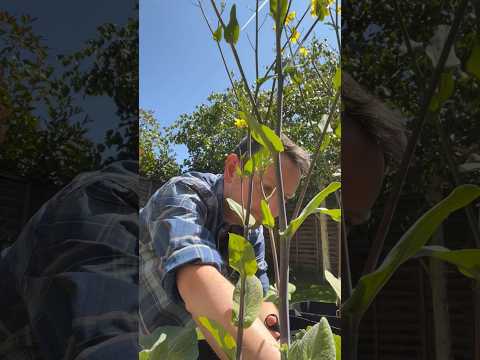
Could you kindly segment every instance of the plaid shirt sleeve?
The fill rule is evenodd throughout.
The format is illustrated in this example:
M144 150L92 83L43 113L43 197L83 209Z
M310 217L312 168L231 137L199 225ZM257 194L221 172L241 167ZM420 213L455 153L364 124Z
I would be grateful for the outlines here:
M270 285L269 280L267 273L268 266L265 260L265 242L263 232L263 228L261 225L260 227L252 231L249 240L252 242L256 257L258 269L256 275L260 280L262 284L264 295L266 295Z
M136 358L140 349L138 342L138 184L136 162L115 163L101 171L80 175L51 199L36 213L25 227L17 240L0 261L0 274L6 275L8 283L0 282L0 356L2 360L72 359L107 360L111 359Z
M176 287L176 269L188 263L197 263L214 265L220 272L224 263L216 245L214 237L205 226L208 219L208 201L214 201L207 198L201 198L199 194L182 181L168 185L155 194L141 213L141 220L147 228L147 238L151 243L151 247L160 261L159 279L163 289L171 301L179 304L183 303Z

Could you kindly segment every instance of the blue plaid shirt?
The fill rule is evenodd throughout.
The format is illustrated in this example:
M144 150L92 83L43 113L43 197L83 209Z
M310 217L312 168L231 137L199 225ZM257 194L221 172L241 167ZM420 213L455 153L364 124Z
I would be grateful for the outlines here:
M0 360L86 359L90 360L137 359L140 348L138 344L138 208L139 196L138 163L126 161L113 164L100 171L81 174L42 206L24 227L18 239L0 258Z
M178 292L176 284L176 269L189 263L214 265L227 279L233 281L235 272L228 267L228 246L227 237L230 227L223 219L223 176L205 173L191 172L179 177L174 177L155 193L140 212L140 326L142 334L150 334L156 327L170 325L185 326L192 321L190 314L185 310L185 305ZM269 286L265 256L265 246L262 226L250 231L249 239L255 250L258 266L257 276L261 280L265 293Z

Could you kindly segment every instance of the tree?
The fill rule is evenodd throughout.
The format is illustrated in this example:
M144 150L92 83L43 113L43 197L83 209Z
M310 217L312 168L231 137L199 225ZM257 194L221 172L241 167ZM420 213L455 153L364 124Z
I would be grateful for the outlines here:
M140 109L139 128L139 169L140 175L149 178L166 182L172 177L180 174L180 168L171 154L167 140L161 135L160 125L154 116L153 112Z
M97 166L100 160L100 153L93 143L85 137L88 117L81 118L81 109L74 103L69 86L54 74L54 67L47 63L47 47L41 42L41 37L33 33L32 28L33 19L28 15L22 16L18 19L3 10L0 14L0 34L5 45L0 60L0 100L2 116L2 150L0 157L2 170L20 176L34 178L43 182L52 182L59 185L69 180L80 171L85 171Z
M212 93L207 99L208 103L197 106L196 110L190 114L183 114L165 131L168 141L175 144L185 144L191 157L184 161L183 166L186 170L192 170L222 173L225 156L232 151L245 133L234 125L239 108L237 96L244 96L240 82L235 82L233 87L222 93ZM327 106L332 97L330 84L323 83L322 79L331 78L335 72L337 59L335 53L328 48L326 44L315 39L307 47L308 56L298 54L293 57L296 67L291 66L290 81L285 87L284 133L312 154L317 145L329 110ZM330 182L337 176L340 165L339 153L340 149L340 140L333 130L339 125L336 117L324 142L325 150L318 162L311 183L311 192L318 192L322 186ZM259 107L268 124L273 122L272 112L275 106L274 100L270 105L271 90L259 91L258 99ZM295 76L302 76L305 80L301 84L294 82Z

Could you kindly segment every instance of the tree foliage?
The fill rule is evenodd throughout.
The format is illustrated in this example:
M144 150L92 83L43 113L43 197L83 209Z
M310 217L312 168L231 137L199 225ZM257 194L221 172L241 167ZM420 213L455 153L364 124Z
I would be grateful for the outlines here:
M336 54L324 43L314 39L308 47L308 56L298 54L289 58L294 70L290 74L288 83L284 87L285 100L284 113L284 133L308 151L313 153L318 143L329 110L327 105L332 101L331 83L322 82L333 77L337 63ZM186 145L190 156L182 165L184 170L192 170L222 173L226 155L232 151L244 135L244 131L234 126L239 110L237 96L244 96L241 83L235 81L234 86L221 93L212 93L208 98L206 104L200 104L191 114L182 114L166 131L168 142ZM312 182L312 191L318 191L324 185L334 180L334 175L339 169L339 155L340 141L333 131L339 122L337 117L327 135L324 145L328 145L318 161ZM267 125L272 127L275 104L274 99L269 107L272 92L268 89L259 91L258 98L259 109ZM293 78L300 73L304 81L296 83ZM263 89L271 85L271 80L263 83Z
M20 176L60 185L67 182L78 173L94 169L105 163L122 159L137 159L138 153L138 18L133 17L124 25L104 24L99 27L96 35L79 50L71 54L54 57L41 35L35 34L32 25L35 19L28 15L16 17L3 10L0 14L0 35L3 45L0 62L0 137L2 141L2 151L0 155L2 170ZM86 112L81 106L83 96L106 96L112 98L116 106L118 119L99 119ZM95 144L88 132L88 125L94 122L107 121L113 125L105 135L105 141Z
M180 173L180 168L171 154L167 140L161 134L160 124L152 111L148 111L140 110L139 127L139 165L140 175L145 177L152 178L165 182L170 178Z

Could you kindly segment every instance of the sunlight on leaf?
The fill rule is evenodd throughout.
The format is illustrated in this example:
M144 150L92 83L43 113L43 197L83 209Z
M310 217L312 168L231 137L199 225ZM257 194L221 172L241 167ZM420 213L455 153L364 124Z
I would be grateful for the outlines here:
M214 32L213 35L213 39L218 42L220 42L222 38L223 30L223 29L220 23L217 28Z
M336 356L336 360L341 360L341 338L339 335L333 334L335 343Z
M262 220L262 224L269 228L273 228L275 225L275 221L270 209L267 201L262 199L261 202L261 209L263 218Z
M333 334L326 318L322 317L319 323L308 329L301 339L294 342L293 343L288 352L288 360L304 360L311 359L334 360L336 359L336 346Z
M335 277L330 271L326 269L324 272L325 274L325 278L332 287L334 290L339 300L341 300L341 280Z
M235 358L236 347L236 343L232 336L219 324L213 320L209 319L204 316L198 317L198 321L213 337L217 343L222 349L230 360Z
M311 3L311 14L313 17L317 17L322 21L323 21L325 17L329 15L329 11L328 10L329 6L333 3L333 0L312 0Z
M246 276L245 283L245 294L244 327L247 328L252 324L257 317L260 311L263 300L263 289L262 284L258 278L254 275ZM238 317L240 305L240 295L241 277L235 287L233 297L232 321L237 327L239 323L239 317Z
M139 336L139 344L144 349L149 350L148 360L159 360L168 358L173 360L188 359L193 359L198 357L198 348L196 344L197 335L192 322L192 326L188 325L184 326L161 326L157 328L149 335L143 336L144 335Z
M337 91L340 89L341 83L341 67L339 66L337 66L335 73L333 77L332 84L333 84L333 88Z
M243 224L245 223L246 211L241 205L232 199L231 198L227 198L226 200L229 207L232 211L234 211L237 216L241 219ZM256 220L252 214L250 214L249 219L249 226L253 226L256 224Z
M254 275L257 271L257 264L254 250L252 245L242 236L233 233L229 233L229 242L228 246L229 256L229 265L243 276Z
M239 38L240 31L240 27L236 17L236 6L234 3L231 8L230 15L230 19L228 24L225 29L224 37L227 43L232 44L232 45L236 44Z
M341 220L341 209L331 209L323 208L319 208L315 211L318 213L328 215L333 221L340 222Z
M275 21L275 23L280 23L285 19L287 15L288 5L288 0L270 0L270 14L273 18ZM280 15L279 13L280 18L278 20L277 15L278 1L280 1L281 11Z

